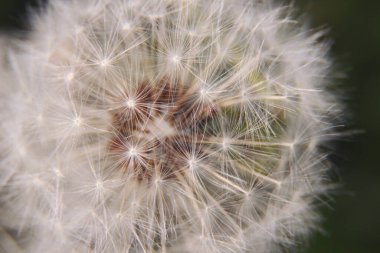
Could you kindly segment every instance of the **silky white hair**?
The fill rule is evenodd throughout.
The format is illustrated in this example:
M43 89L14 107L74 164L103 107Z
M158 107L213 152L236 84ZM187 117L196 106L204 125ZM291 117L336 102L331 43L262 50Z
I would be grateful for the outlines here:
M317 226L318 216L316 206L331 187L325 174L329 167L326 149L322 148L334 133L333 119L340 112L333 93L327 91L331 69L327 43L321 42L321 32L311 32L292 18L292 7L279 6L270 0L95 0L50 0L47 6L32 16L32 27L26 39L13 39L4 52L0 84L0 204L0 248L7 252L195 252L204 253L253 252L257 253L284 252L295 247Z

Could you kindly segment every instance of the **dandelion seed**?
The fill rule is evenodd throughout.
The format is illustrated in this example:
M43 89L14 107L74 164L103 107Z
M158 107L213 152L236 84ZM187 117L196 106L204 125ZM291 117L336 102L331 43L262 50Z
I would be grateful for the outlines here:
M102 60L98 63L101 68L105 68L109 66L110 63L108 59L104 59Z
M133 147L131 147L128 152L128 156L133 157L135 157L137 154L137 152L135 148Z
M224 151L228 150L230 147L230 142L229 138L223 138L222 145Z
M57 177L61 178L65 177L64 176L61 171L58 167L54 167L56 168L53 168L53 170Z
M130 99L127 99L126 104L126 106L130 109L134 109L136 105L136 101L132 98L128 98Z
M73 121L73 124L78 127L80 127L82 125L83 121L81 117L77 116Z
M178 64L179 63L181 58L177 55L173 55L172 57L171 55L171 61L176 64Z
M133 29L132 28L132 24L129 22L124 22L123 26L122 24L122 29L126 31Z
M189 159L188 163L190 170L195 170L197 167L197 163L196 159L192 157L192 158Z
M74 79L74 72L70 72L65 76L65 80L68 84L69 83Z

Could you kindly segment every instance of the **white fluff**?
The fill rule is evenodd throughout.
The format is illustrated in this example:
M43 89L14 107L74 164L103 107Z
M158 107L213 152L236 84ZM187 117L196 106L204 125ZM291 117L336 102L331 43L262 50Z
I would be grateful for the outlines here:
M14 40L12 47L7 49L1 78L0 157L1 248L8 252L185 252L213 253L244 252L280 252L293 247L315 227L318 216L315 211L315 201L329 189L324 173L328 167L325 151L320 148L333 130L332 119L338 111L333 95L325 90L331 68L326 46L319 42L320 34L309 33L291 17L291 8L278 6L269 1L219 0L51 0L44 11L33 16L33 27L26 41Z

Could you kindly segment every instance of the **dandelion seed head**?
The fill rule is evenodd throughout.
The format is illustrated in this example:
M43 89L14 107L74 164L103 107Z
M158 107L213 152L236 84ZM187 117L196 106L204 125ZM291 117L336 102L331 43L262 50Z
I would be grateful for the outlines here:
M329 81L330 63L325 44L320 40L322 33L313 34L292 18L292 7L277 6L274 1L164 0L82 0L50 0L45 10L34 16L29 37L8 48L4 69L4 80L0 80L0 199L5 218L0 218L0 236L4 234L10 244L0 240L0 246L12 253L15 245L23 252L182 252L187 253L286 252L317 226L318 217L315 207L318 198L327 192L326 173L330 167L323 146L334 131L334 119L340 110L333 93L325 91Z

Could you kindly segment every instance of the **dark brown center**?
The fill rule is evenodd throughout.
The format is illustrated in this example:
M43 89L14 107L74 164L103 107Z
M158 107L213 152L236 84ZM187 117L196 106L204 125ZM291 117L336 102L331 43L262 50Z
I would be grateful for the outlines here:
M197 136L207 121L214 115L215 111L210 100L203 99L198 88L189 88L183 89L181 85L171 83L165 78L155 84L144 82L140 83L135 90L126 92L121 100L125 103L123 107L112 112L113 122L113 131L116 133L110 142L109 149L118 166L127 173L131 173L138 181L149 180L153 178L177 178L189 165L186 159L181 159L192 153L202 154L202 148L198 140Z

